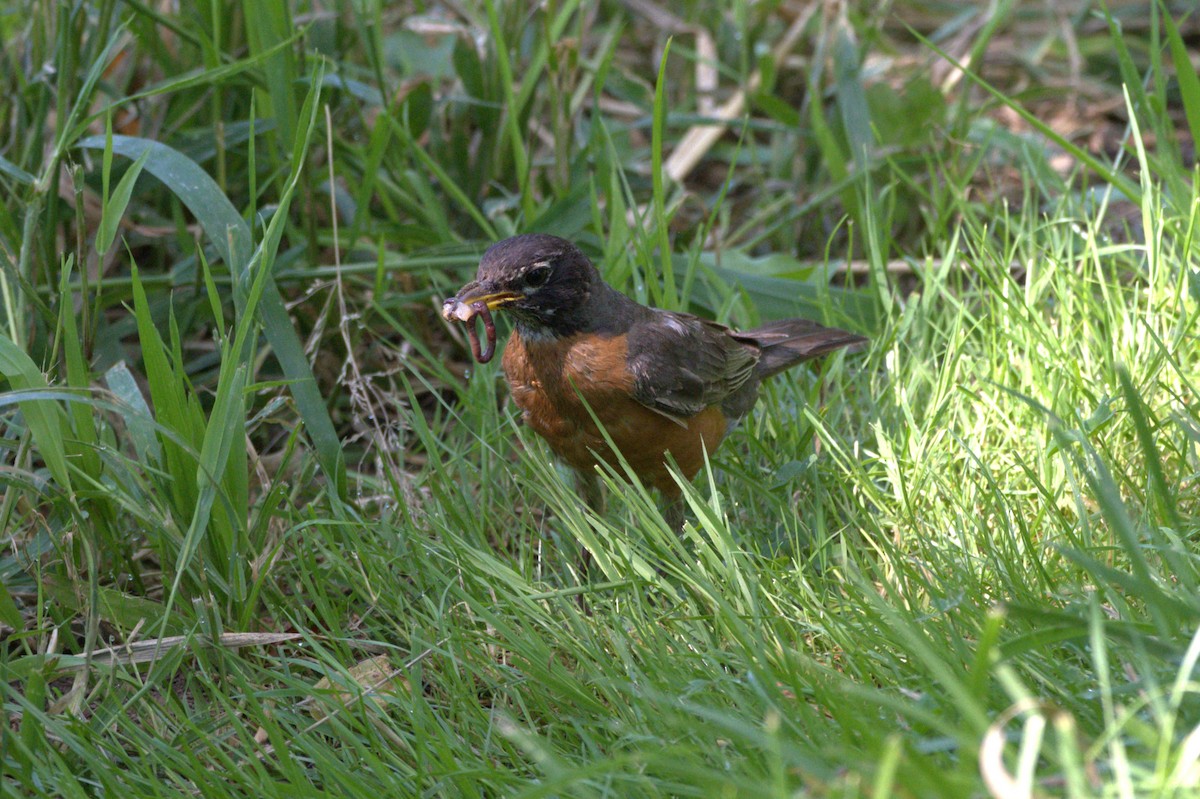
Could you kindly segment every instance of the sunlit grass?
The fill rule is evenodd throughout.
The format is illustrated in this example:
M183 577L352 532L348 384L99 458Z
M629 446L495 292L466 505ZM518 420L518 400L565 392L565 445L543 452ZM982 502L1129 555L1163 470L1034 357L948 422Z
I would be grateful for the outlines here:
M628 8L469 6L449 26L385 6L336 6L327 14L228 12L214 5L170 15L104 1L75 7L32 4L0 21L5 40L4 128L22 133L0 147L0 334L3 497L0 501L1 777L5 795L38 796L978 796L1191 796L1200 780L1194 671L1200 654L1196 210L1194 176L1171 143L1200 102L1180 33L1165 25L1166 48L1140 62L1102 26L1073 22L1088 48L1114 51L1120 76L1151 75L1121 98L1136 120L1126 153L1065 175L1052 171L1047 140L1000 130L979 95L895 66L901 92L863 70L862 42L917 48L902 26L864 19L793 18L746 4L691 8L664 61L665 33ZM543 443L517 422L496 363L464 369L463 348L433 311L493 238L535 228L574 237L623 291L744 325L797 312L868 332L870 346L778 377L687 492L688 524L680 537L665 524L654 496L606 472L607 511L587 509ZM652 180L653 139L672 149L695 122L702 32L712 36L722 87L764 81L686 188ZM1016 63L1054 73L1059 56L1010 32L1012 5L996 5L971 40L930 39L995 83L979 61L1001 36ZM764 57L798 25L805 70ZM18 64L55 64L57 80L28 78ZM1177 75L1184 116L1173 115L1164 75ZM988 195L979 171L1017 175ZM576 570L582 545L596 556L587 581ZM477 41L506 42L503 58Z

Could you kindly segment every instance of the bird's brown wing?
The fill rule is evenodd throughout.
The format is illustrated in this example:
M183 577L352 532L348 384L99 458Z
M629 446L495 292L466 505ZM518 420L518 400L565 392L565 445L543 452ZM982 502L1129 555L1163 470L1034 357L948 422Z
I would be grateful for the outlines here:
M725 326L687 314L659 310L634 324L628 331L628 367L634 378L634 398L643 405L680 423L709 407L723 402L751 379L760 354L757 347L734 339Z

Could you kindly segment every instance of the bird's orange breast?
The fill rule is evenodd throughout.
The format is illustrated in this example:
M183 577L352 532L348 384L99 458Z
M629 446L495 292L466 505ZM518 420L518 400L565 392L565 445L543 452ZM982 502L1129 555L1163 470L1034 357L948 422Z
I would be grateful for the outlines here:
M552 450L573 468L589 472L597 463L596 455L615 466L616 459L597 426L597 419L641 481L672 497L680 492L665 467L666 456L669 452L684 475L690 480L703 465L705 451L712 453L725 435L728 422L718 407L709 407L681 425L634 400L634 378L627 366L628 349L625 335L605 336L585 334L527 342L515 331L507 343L502 364L515 403L522 409L526 423L547 441Z

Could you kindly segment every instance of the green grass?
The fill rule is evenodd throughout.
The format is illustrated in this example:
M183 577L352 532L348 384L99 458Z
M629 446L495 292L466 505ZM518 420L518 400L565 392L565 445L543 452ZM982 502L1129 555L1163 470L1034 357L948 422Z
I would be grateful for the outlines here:
M1060 18L1019 2L963 12L907 2L797 19L762 4L690 4L676 33L625 5L466 3L451 16L375 3L303 6L195 4L182 13L103 0L89 5L23 3L1 14L0 143L0 696L0 783L6 796L55 796L1194 796L1200 781L1200 560L1200 468L1198 198L1190 153L1200 117L1200 83L1186 51L1196 23L1176 8L1131 3ZM528 229L571 236L632 296L746 325L799 312L869 333L869 348L779 377L686 493L691 519L682 537L667 529L653 496L610 473L607 512L587 510L541 440L518 425L496 364L468 366L461 334L436 317L437 299L462 284L491 240ZM681 186L656 172L695 123L706 41L711 36L722 100L759 73L747 107ZM1072 87L1090 124L1127 117L1097 148L1061 124L1063 86ZM574 571L581 545L598 563L586 584ZM773 52L792 25L803 26L789 54Z

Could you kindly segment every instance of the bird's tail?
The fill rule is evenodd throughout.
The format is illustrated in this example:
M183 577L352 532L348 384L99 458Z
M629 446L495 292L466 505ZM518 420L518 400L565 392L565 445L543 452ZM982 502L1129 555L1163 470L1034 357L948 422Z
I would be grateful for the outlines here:
M867 339L860 335L836 328L827 327L811 321L797 318L778 321L750 330L737 332L736 338L755 345L761 349L761 357L755 368L755 372L760 379L765 379L798 364L842 348L865 343Z

